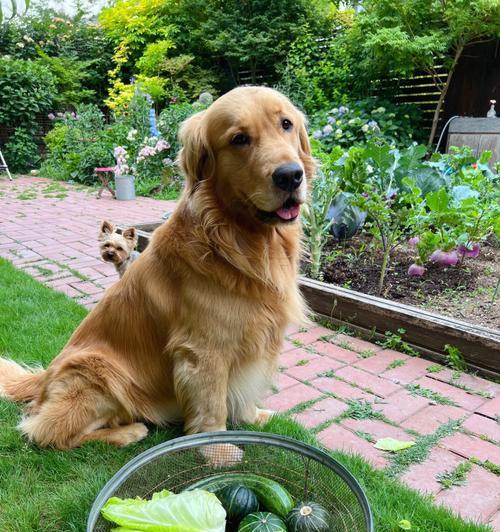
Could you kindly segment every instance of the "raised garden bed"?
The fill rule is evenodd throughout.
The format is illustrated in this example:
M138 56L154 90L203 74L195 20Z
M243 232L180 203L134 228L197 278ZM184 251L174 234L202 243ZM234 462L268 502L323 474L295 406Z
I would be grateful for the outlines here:
M300 277L300 287L312 311L338 323L349 324L362 335L372 337L381 336L388 330L395 331L401 328L405 329L405 340L419 350L425 357L442 362L445 356L444 347L448 344L458 348L471 369L495 378L500 374L500 332L483 326L469 323L423 309L319 281ZM139 240L138 249L143 252L150 240L152 231L162 224L157 222L150 222L134 226L138 229Z

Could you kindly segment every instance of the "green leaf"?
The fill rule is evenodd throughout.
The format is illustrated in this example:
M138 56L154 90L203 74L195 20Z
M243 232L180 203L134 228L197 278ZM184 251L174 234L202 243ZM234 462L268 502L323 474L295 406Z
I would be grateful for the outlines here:
M425 198L428 206L432 211L439 213L443 213L448 211L450 201L450 197L444 188L443 188L438 191L428 193Z
M400 521L399 520L398 526L400 529L405 530L411 530L412 528L411 522L408 520L404 519Z
M415 445L415 442L409 441L400 441L389 437L387 438L378 439L374 446L378 449L391 452L395 452L403 450L411 447Z

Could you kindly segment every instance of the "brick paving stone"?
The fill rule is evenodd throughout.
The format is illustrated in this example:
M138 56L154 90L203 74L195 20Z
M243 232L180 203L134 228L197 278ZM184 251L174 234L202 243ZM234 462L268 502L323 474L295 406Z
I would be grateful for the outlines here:
M376 401L377 397L365 391L355 387L350 384L334 378L320 377L311 381L311 385L312 385L324 392L331 393L345 400L365 400L371 402Z
M466 420L462 426L465 430L479 436L485 436L491 440L500 442L500 424L490 418L477 414L473 414Z
M316 358L319 358L318 355L309 352L302 348L296 348L285 353L281 354L279 361L280 366L288 368L294 366L299 362L307 360L310 361Z
M304 365L291 367L287 370L287 374L299 380L308 381L317 377L323 372L335 370L343 366L343 364L328 357L320 357L313 359Z
M304 411L294 416L295 420L301 423L308 428L316 427L325 422L336 418L348 409L348 405L345 403L334 398L327 398L316 403L311 407Z
M349 418L342 421L341 424L354 432L364 432L369 434L376 440L383 438L389 437L403 441L414 441L415 438L410 435L402 429L391 425L380 420L370 419L355 419Z
M287 339L285 339L285 341L283 343L283 347L281 351L283 353L291 350L296 348L297 347L293 344Z
M497 511L500 505L500 478L481 467L474 465L468 475L466 483L460 486L455 486L449 489L441 491L435 498L436 503L446 506L466 520L470 520L478 522L487 522L490 517Z
M500 532L500 510L499 510L492 516L488 522L489 526L492 528L493 532Z
M350 336L343 334L338 334L333 340L334 343L339 344L349 344L348 349L358 352L367 351L372 351L374 354L383 349L381 346L359 338Z
M355 362L359 360L359 356L353 351L348 350L338 346L329 342L324 342L320 341L311 344L316 351L321 354L342 362L349 364Z
M500 416L500 396L496 397L485 401L486 402L474 411L478 413L491 418L495 419Z
M500 395L500 385L479 377L465 373L459 373L458 378L455 378L456 372L449 369L445 369L439 372L427 375L437 380L448 383L453 382L466 386L477 392L483 392L491 394L494 396Z
M384 452L377 449L369 442L357 436L350 431L341 426L334 424L319 433L318 436L319 441L326 447L332 450L337 450L354 454L359 454L376 468L381 469L386 468L389 462Z
M84 295L79 291L73 287L67 284L62 284L55 287L56 290L61 292L65 294L70 297L74 298Z
M279 392L294 385L298 384L297 380L281 372L277 372L273 380L274 385Z
M482 461L488 460L500 466L500 447L494 444L476 437L459 432L445 438L440 441L440 446L452 451L457 454L466 458L477 458Z
M53 288L57 288L59 286L66 284L70 284L75 282L79 282L80 280L78 277L70 275L68 271L66 277L62 277L58 279L46 281L48 282L44 283Z
M374 394L384 398L400 390L401 386L356 368L348 366L335 371L337 376L343 379L369 391Z
M429 405L429 406L421 410L401 423L401 426L407 429L411 429L421 434L426 435L433 433L443 424L448 422L451 420L457 420L466 416L467 412L457 407L445 405Z
M455 469L461 463L466 460L450 452L435 446L431 451L428 458L424 462L411 465L407 471L399 479L412 488L424 493L437 494L443 487L441 483L437 480L438 475Z
M304 332L297 332L289 335L292 339L301 341L304 344L308 344L316 341L323 336L332 334L332 331L323 327L317 326L311 328Z
M269 397L264 402L265 407L274 410L284 412L302 403L319 398L323 394L314 388L303 383L299 383L295 385L285 389L280 392Z
M427 374L427 367L431 366L432 362L418 357L414 357L407 361L405 365L384 372L383 377L392 381L393 382L403 384L403 385L408 384L421 377Z
M379 401L373 404L373 409L383 414L393 422L400 423L424 408L429 405L429 400L423 397L411 394L405 390L401 390L387 398Z
M483 397L468 393L461 389L451 385L425 376L415 381L414 383L426 388L430 389L446 397L451 399L463 408L473 411L487 400Z
M74 288L85 294L90 295L99 293L103 292L103 289L90 282L84 281L78 281L80 282L76 282L69 284Z
M354 364L354 366L374 374L380 374L387 370L388 365L396 360L400 360L407 361L410 357L396 351L390 350L383 350L370 357L360 360Z

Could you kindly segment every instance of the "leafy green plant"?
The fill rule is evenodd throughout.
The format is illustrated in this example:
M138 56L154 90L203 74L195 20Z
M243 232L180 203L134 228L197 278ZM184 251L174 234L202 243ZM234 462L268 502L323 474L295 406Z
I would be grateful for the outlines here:
M467 365L460 350L455 346L449 345L451 344L446 344L444 349L445 349L447 361L448 366L457 371L462 372L467 371Z
M317 280L320 276L320 271L322 250L330 237L329 229L335 221L327 216L333 199L338 191L338 185L335 173L331 169L331 161L335 159L335 154L326 154L320 150L316 152L320 162L320 167L313 182L311 198L310 203L302 208L302 214L304 229L311 267L311 276Z
M441 473L436 478L442 485L444 489L450 489L451 487L458 486L465 484L468 474L472 468L472 463L468 460L459 464L455 469Z
M37 114L48 111L51 107L56 96L55 78L47 67L34 61L26 61L4 57L0 57L0 124L11 127L21 127L33 130Z
M16 128L14 132L9 139L5 147L4 154L10 170L17 173L25 172L32 168L34 168L39 160L38 147L34 141L31 133L25 129L21 128Z
M403 340L403 336L406 332L406 330L402 328L398 328L396 332L386 331L384 340L377 341L378 344L387 349L391 349L402 352L408 354L412 356L419 356L419 353L405 341Z
M388 100L368 99L347 103L333 107L326 113L322 110L312 117L313 131L312 136L320 141L325 150L329 151L336 146L347 148L359 144L364 144L376 139L395 146L404 147L419 139L419 116L415 107L410 105L395 105Z

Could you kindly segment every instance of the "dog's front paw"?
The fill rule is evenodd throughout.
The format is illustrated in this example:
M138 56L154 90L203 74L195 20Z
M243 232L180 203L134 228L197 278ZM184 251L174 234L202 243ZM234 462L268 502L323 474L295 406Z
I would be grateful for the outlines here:
M244 453L242 449L232 444L212 444L202 448L201 452L210 464L216 467L222 467L241 462Z
M272 410L263 409L257 408L256 411L255 424L260 425L265 425L272 417L276 412Z
M115 445L122 447L136 442L140 441L146 437L148 433L147 427L142 423L134 423L124 427L120 427L115 438Z

